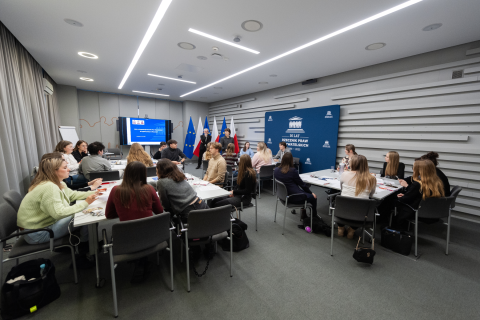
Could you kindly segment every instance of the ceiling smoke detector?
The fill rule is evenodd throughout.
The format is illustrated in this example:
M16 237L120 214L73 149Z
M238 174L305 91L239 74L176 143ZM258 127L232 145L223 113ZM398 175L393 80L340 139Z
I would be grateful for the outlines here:
M386 46L386 44L384 43L373 43L375 44L371 44L364 48L367 50L375 50L380 49Z
M263 28L263 24L261 22L254 20L247 20L242 23L241 26L243 29L249 32L255 32L260 30Z
M64 19L65 22L73 26L79 27L83 27L83 24L81 22L71 19Z
M427 26L422 29L424 31L431 31L439 28L443 25L440 23L434 23L436 24L432 24Z
M185 42L181 42L177 44L180 48L187 50L192 50L196 48L196 46L190 43Z
M232 41L237 43L241 41L241 38L238 36L237 36L233 39L234 40Z
M212 50L215 51L219 51L219 48L214 46L213 48L212 46Z

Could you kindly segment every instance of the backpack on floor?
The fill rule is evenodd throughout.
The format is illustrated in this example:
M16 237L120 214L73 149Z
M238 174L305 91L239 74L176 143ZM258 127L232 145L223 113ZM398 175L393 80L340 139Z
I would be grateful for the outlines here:
M230 236L232 236L233 242L232 247L233 245L233 252L238 252L243 250L249 247L249 240L246 234L244 229L239 225L235 223L232 223L232 232L229 231ZM224 251L230 251L230 240L226 239L223 239L221 244Z
M332 236L331 235L331 227L324 222L321 218L316 215L314 215L313 219L313 223L312 232L315 233L320 234L324 234L328 237ZM303 219L303 223L304 227L310 227L310 218L305 218L307 219Z

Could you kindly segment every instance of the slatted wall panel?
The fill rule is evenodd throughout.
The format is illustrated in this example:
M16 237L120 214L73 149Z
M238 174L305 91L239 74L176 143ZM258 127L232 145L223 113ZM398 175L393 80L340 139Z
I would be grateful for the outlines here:
M440 155L440 167L449 178L451 185L461 185L463 190L457 201L455 210L458 215L471 215L480 216L480 57L360 80L300 91L293 90L293 85L252 94L210 105L209 114L210 121L216 116L219 129L224 116L227 117L227 126L230 122L230 116L234 117L240 142L250 141L254 148L257 142L264 140L264 115L266 111L288 110L296 108L305 108L336 104L341 105L341 112L337 156L337 163L344 155L344 146L350 143L355 145L358 153L367 156L372 172L379 172L384 163L384 155L391 150L399 151L401 159L406 165L407 174L411 173L414 159L429 151L437 151ZM452 79L452 72L463 69L463 78ZM348 81L348 71L344 76Z

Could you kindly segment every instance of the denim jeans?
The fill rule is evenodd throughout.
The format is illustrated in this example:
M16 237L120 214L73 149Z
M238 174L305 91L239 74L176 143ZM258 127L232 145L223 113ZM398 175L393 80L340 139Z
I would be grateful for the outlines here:
M78 174L79 175L75 175L68 177L70 178L64 179L64 181L70 189L76 189L84 187L88 185L88 181L85 177L84 175Z
M54 239L58 239L63 237L69 233L68 227L73 218L74 217L70 216L57 221L57 222L45 228L51 229L54 233ZM49 233L45 231L40 231L32 233L23 236L25 241L30 244L40 244L44 243L49 242ZM72 223L70 229L73 233L74 230L80 229L80 235L81 233L80 240L82 242L88 242L88 228L89 227L85 226L74 228ZM26 228L25 231L29 231Z

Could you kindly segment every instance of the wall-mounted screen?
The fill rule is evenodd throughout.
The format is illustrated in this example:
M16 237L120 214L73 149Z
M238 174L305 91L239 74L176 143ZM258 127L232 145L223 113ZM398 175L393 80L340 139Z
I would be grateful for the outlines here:
M161 142L165 142L171 139L172 124L170 120L135 118L119 117L120 145L130 145L133 143L138 143L142 145L157 145Z

